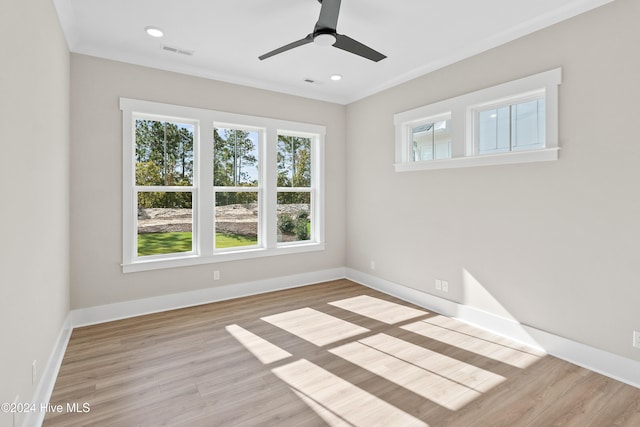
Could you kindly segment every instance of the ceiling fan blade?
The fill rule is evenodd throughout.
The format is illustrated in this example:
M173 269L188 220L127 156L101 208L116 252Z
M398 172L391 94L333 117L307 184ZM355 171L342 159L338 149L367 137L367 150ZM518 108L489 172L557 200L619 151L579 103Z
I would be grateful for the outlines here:
M263 60L273 56L284 52L303 45L313 42L313 34L309 34L304 38L286 45L274 50L260 56L259 57L260 60Z
M321 0L321 10L320 15L315 27L315 31L326 29L330 29L334 32L336 31L338 18L339 13L341 4L341 0Z
M360 56L375 62L379 61L386 58L386 56L363 44L345 35L336 34L336 42L332 45L338 48Z

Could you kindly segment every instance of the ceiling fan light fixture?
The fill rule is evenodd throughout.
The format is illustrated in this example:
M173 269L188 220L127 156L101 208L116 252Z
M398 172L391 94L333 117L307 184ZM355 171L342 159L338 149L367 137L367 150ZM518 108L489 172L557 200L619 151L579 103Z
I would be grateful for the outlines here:
M360 42L351 38L344 34L338 34L336 30L341 0L318 0L321 4L321 9L319 18L314 27L313 31L303 38L266 53L258 57L260 61L307 44L313 43L320 46L332 46L336 48L359 56L372 61L377 62L387 57Z
M342 79L342 75L338 74L334 74L330 76L330 79L333 81L338 81Z
M314 37L313 42L315 44L321 46L329 46L333 45L336 41L336 37L332 34L319 34Z
M163 37L164 33L161 29L156 27L150 26L146 27L145 26L145 31L149 36L157 38Z

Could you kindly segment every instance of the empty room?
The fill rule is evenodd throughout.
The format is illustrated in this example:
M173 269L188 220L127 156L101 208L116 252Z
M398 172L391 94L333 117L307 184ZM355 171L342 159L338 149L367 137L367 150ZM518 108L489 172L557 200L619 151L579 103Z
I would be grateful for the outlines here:
M640 426L640 148L637 122L640 111L640 2L636 0L489 0L485 1L275 0L1 0L0 119L2 194L0 240L0 427L69 426L628 426Z

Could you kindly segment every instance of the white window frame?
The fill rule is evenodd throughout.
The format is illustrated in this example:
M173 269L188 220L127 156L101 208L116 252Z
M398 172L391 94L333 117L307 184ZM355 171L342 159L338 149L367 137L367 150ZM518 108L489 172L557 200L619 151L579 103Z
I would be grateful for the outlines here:
M561 82L561 68L551 70L428 105L394 115L396 156L394 166L396 172L455 168L558 160L559 151L558 134L558 86ZM491 106L504 106L530 99L533 96L545 98L545 148L513 151L495 154L478 154L477 145L477 120L478 112ZM415 161L410 157L412 144L411 129L416 123L447 115L451 116L452 136L451 158L434 160Z
M276 211L277 209L277 192L306 192L310 193L310 212L313 213L323 197L322 192L323 187L319 180L324 175L319 168L322 163L319 157L324 155L313 146L325 145L320 143L318 134L291 129L277 129L276 142L279 135L307 138L311 139L311 187L277 187L277 169L276 172L276 186L274 196L276 200ZM311 230L310 241L314 241L317 237L316 234L324 229L324 215L316 215L312 214L310 219L311 223ZM310 240L283 242L276 243L279 248L295 247L306 244Z
M257 228L258 236L258 243L255 245L215 249L215 241L207 242L205 248L209 245L213 245L215 254L229 252L249 251L255 249L262 249L266 247L263 237L263 229L268 226L265 221L264 209L265 185L267 175L264 170L267 168L262 167L263 157L266 153L266 133L264 128L242 124L214 122L214 128L221 129L228 128L226 129L240 130L258 133L258 157L259 169L258 186L254 187L213 186L214 196L214 206L215 204L215 193L220 192L254 192L258 193L258 224ZM210 183L213 185L213 178ZM214 232L211 236L215 235L215 228Z
M324 142L326 127L319 125L266 118L125 98L120 98L120 107L123 119L123 255L122 268L125 273L229 261L324 250L325 246L324 229ZM193 250L189 252L137 257L137 189L135 183L135 122L137 118L157 119L194 125L194 168L193 187L179 187L179 191L191 189L193 196ZM241 191L258 191L260 245L225 249L214 249L214 200L213 165L214 127L231 127L250 130L257 130L260 134L258 147L259 153L259 187L247 187ZM301 135L312 138L312 187L304 189L311 192L312 232L309 240L281 244L277 243L277 142L279 133ZM158 191L173 191L168 187L158 187Z

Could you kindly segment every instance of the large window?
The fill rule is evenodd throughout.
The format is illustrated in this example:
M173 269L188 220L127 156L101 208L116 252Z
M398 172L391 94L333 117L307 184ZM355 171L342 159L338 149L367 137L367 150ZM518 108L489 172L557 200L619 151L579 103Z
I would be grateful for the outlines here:
M123 115L123 271L128 272L324 249L323 212L323 149L324 127L122 98L120 103Z
M259 230L260 206L259 149L261 132L253 130L230 127L214 127L213 170L214 174L215 226L215 249L234 249L253 246L259 247L261 243Z
M561 80L561 69L555 69L404 112L396 114L394 118L396 129L396 172L406 171L556 160L558 156L557 116L558 112L558 86Z
M312 140L308 137L278 134L277 161L278 168L277 183L278 243L294 242L310 240L313 232L312 221L312 167Z
M176 253L193 252L193 217L192 213L194 189L193 182L193 174L194 158L193 154L194 130L194 123L177 122L157 117L138 116L135 121L135 180L134 193L137 206L136 247L138 257L150 255L164 255Z

